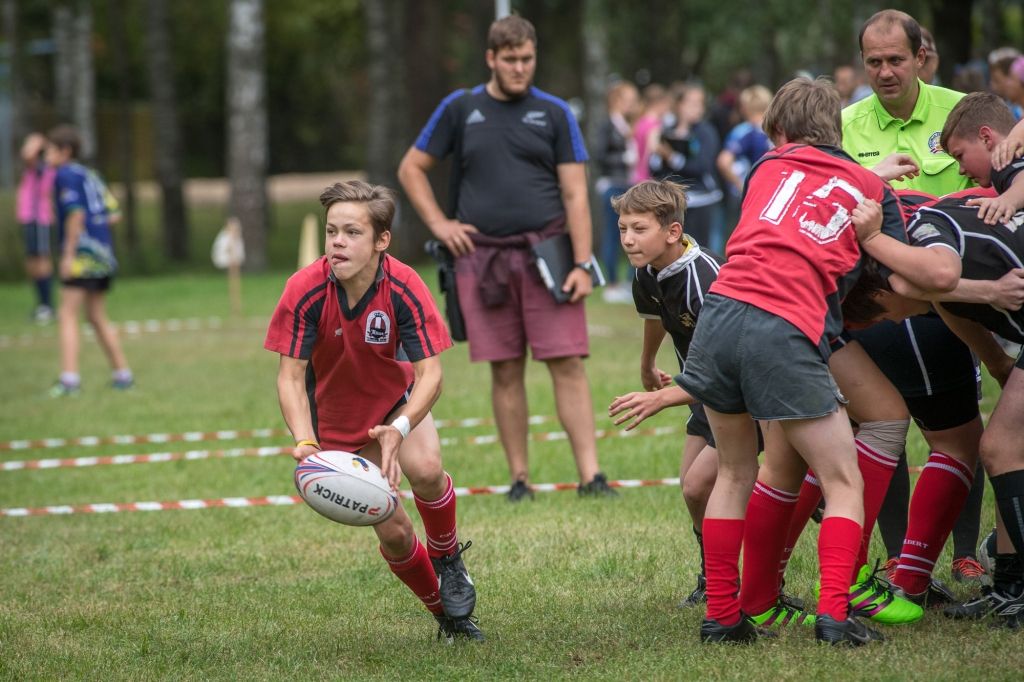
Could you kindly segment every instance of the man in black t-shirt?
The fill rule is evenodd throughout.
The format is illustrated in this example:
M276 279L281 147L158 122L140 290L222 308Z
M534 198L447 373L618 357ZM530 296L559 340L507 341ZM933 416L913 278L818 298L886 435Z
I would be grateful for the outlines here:
M456 257L456 281L472 360L489 362L492 376L492 407L512 479L509 501L533 495L527 483L528 406L525 385L526 349L547 365L552 378L558 414L572 446L581 483L578 490L581 495L614 495L598 465L593 409L583 359L589 352L583 300L592 290L591 226L585 167L587 156L580 129L566 102L531 85L536 65L536 33L531 23L516 15L495 21L490 28L486 58L492 76L486 84L452 93L441 102L400 164L397 176L416 210L432 232ZM542 239L565 232L570 236L575 266L560 285L570 301L559 304L544 286L529 247ZM428 172L448 155L453 155L451 184L453 198L449 216L439 206L428 179Z
M993 304L991 296L995 286L1024 282L1024 174L1024 159L1017 159L998 172L991 169L991 152L1015 124L1001 99L989 93L971 93L952 110L942 133L941 144L960 164L961 172L983 187L994 186L999 196L954 196L918 211L908 225L909 240L919 246L951 249L963 260L961 285L934 305L952 330L974 350L1004 388L981 441L980 454L991 481L1000 515L1012 548L1003 545L998 548L993 590L982 598L946 611L952 617L979 617L992 613L1010 628L1024 627L1024 572L1021 568L1024 545L1024 452L1019 445L1024 441L1024 353L1015 362L992 343L991 332L1017 344L1024 343L1024 291L1009 303ZM928 308L920 292L895 275L886 281L879 277L858 284L844 307L848 321L898 320Z

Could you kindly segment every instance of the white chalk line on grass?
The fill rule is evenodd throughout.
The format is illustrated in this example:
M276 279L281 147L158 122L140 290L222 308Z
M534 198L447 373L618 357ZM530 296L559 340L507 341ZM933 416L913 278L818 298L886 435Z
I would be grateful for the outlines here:
M131 464L245 457L265 457L291 454L292 447L269 447L239 448L216 450L194 450L182 452L168 452L81 457L75 458L57 458L0 462L0 471L79 468L108 465ZM680 427L657 427L632 431L597 430L595 434L598 439L669 435L679 431ZM463 445L490 445L498 442L497 435L486 435L457 438L441 438L441 446L448 447ZM539 442L561 441L568 438L564 431L530 433L530 439Z
M122 334L132 337L144 334L186 331L196 331L230 329L238 327L247 328L261 328L266 326L268 320L263 317L252 317L235 320L213 316L201 318L131 320L112 323L116 330ZM42 340L57 340L56 330L0 335L0 350L17 347L30 347ZM83 323L81 330L84 337L94 339L95 333L91 326Z
M138 435L90 436L71 438L54 438L22 439L0 442L0 452L37 449L50 449L80 446L118 445L153 443L222 441L255 438L285 437L290 435L286 429L264 429L194 431L179 433L155 433ZM445 419L435 420L435 425L438 429L451 428L466 428L495 425L493 418L468 418L466 419ZM530 425L538 425L555 421L555 416L533 415L528 420Z
M0 508L0 517L20 517L146 511L191 510L230 507L234 508L266 506L289 506L303 503L302 498L296 495L280 495L255 497L235 497L208 499L191 499L159 502L109 503L100 503L77 505L54 505L39 507ZM609 485L614 488L631 488L661 486L675 486L679 484L679 478L646 479L633 479L609 481ZM458 487L454 489L456 497L504 494L508 492L510 485L475 487ZM542 483L530 485L535 492L548 492L576 490L578 483ZM412 491L399 491L403 499L412 499Z

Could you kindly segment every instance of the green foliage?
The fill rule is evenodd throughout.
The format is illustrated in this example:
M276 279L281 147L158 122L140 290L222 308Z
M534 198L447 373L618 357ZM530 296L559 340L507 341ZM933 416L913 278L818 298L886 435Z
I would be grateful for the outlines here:
M396 679L736 679L1016 679L1024 664L1018 634L947 621L934 612L914 626L886 630L889 642L860 651L821 649L805 629L750 647L707 647L696 643L700 611L679 611L674 605L690 589L698 564L696 550L678 488L624 489L616 500L579 500L572 492L538 494L536 500L512 507L497 495L459 499L460 535L475 542L466 559L480 592L478 614L490 640L486 645L445 647L433 642L433 621L380 561L372 532L333 525L302 506L104 514L0 519L0 679ZM0 401L5 407L0 440L282 426L273 385L278 359L261 348L265 324L289 271L245 278L243 315L231 320L224 277L204 274L119 280L108 302L114 320L221 317L221 328L126 335L124 348L139 378L136 390L121 394L106 387L107 366L93 340L82 344L84 391L77 399L48 400L44 390L56 373L57 349L54 329L33 327L24 321L30 294L23 285L0 285L0 336L16 338L13 346L0 346ZM0 507L293 494L290 459L275 457L0 472ZM639 321L631 310L594 301L588 306L593 335L588 370L599 428L611 428L604 409L614 396L638 388ZM602 465L612 478L675 477L683 436L674 434L599 441ZM447 381L434 417L450 419L489 415L486 367L470 364L462 343L442 356ZM499 448L462 442L444 447L445 464L460 486L504 484L508 474ZM0 453L3 460L288 444L288 438L269 441L87 447ZM535 481L574 481L575 473L566 442L531 443L531 470ZM815 533L813 524L791 560L787 588L810 600L815 576ZM532 414L554 414L549 379L543 367L531 362L527 382ZM681 428L685 409L653 417L649 425ZM493 433L493 427L442 430L451 439ZM913 464L927 456L916 431L909 451ZM939 560L940 577L948 577L949 553ZM990 498L983 514L983 529L993 522ZM993 385L986 379L986 412L992 408ZM660 366L670 369L675 361L665 347ZM540 433L558 429L549 422L532 428Z

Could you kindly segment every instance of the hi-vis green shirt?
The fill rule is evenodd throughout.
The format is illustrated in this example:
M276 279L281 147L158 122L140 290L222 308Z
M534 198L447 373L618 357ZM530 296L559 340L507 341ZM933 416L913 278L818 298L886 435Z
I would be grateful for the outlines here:
M940 147L941 132L949 113L964 94L918 81L920 90L917 102L909 120L905 121L893 117L883 107L876 93L851 105L842 110L843 147L860 165L871 168L893 152L907 153L915 159L921 171L917 177L891 183L896 189L911 189L939 196L967 188L971 184L966 177L959 175L959 164Z

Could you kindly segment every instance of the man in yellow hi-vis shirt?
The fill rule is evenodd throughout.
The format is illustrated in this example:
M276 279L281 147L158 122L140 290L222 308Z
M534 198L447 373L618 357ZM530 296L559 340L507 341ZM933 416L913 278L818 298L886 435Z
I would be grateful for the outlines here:
M917 176L890 183L897 189L908 188L939 196L966 188L970 183L961 175L954 159L942 149L938 139L949 112L964 94L924 83L917 77L926 60L926 51L922 43L921 28L913 18L903 12L884 10L871 17L861 30L860 45L866 75L874 94L845 108L842 113L844 149L861 165L871 168L891 153L903 153L912 157L920 172Z

